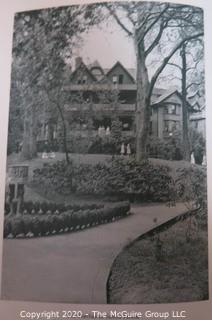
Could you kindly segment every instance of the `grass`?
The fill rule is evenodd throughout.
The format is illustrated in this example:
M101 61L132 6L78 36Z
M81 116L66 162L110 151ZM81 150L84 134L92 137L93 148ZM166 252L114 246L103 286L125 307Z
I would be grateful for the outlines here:
M157 248L157 242L156 238L144 239L136 242L132 245L125 248L116 259L112 268L109 280L109 289L110 303L115 304L131 304L136 303L140 304L159 303L171 303L195 301L208 299L208 261L207 238L207 233L205 229L199 228L193 232L192 239L188 241L186 235L188 228L189 221L185 220L176 224L169 229L160 234L161 250Z

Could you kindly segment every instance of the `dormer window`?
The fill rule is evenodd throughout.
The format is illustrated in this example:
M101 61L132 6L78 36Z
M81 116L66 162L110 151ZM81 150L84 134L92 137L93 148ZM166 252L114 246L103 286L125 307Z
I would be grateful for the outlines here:
M115 74L112 78L113 84L117 84L118 82L118 76L116 75Z
M83 84L87 83L87 77L85 74L83 77L78 79L77 83L79 84Z
M84 75L82 80L82 84L88 83L87 82L87 77L88 76Z
M172 114L176 115L177 113L177 105L175 104L171 104L173 105L169 105L165 106L164 111L165 114Z
M123 84L123 78L124 78L123 74L120 74L119 77L119 84Z

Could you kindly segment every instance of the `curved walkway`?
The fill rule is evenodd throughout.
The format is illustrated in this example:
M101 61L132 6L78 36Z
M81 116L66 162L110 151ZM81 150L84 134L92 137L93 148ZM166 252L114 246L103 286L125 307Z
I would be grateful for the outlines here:
M17 300L49 302L86 303L106 303L106 284L108 275L113 261L117 255L125 245L155 226L153 219L157 217L157 223L161 224L178 215L186 211L185 207L181 204L170 208L164 205L153 204L149 205L133 206L131 211L135 214L115 222L82 231L62 235L30 239L8 239L4 240L3 256L2 289L2 299L11 300Z

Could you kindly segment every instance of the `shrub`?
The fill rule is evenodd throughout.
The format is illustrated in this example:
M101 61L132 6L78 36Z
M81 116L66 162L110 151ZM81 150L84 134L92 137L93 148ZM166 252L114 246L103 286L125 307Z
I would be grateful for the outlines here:
M9 218L6 218L4 221L4 238L8 237L8 235L12 232L11 221Z
M204 155L206 151L205 144L206 146L205 140L201 132L198 131L192 128L190 128L189 131L190 142L191 146L191 150L194 154L195 162L197 164L202 164L203 159L203 155Z
M107 181L107 192L112 193L130 196L133 196L133 198L137 198L144 201L165 201L169 200L172 190L173 186L173 182L171 177L169 173L169 168L165 166L159 165L152 165L149 161L145 161L138 163L134 160L126 160L118 159L113 161L112 165L110 168L110 174Z
M38 216L36 217L32 217L31 220L31 231L36 238L41 232L42 221Z
M151 136L148 139L147 150L150 157L159 158L169 160L182 160L183 158L182 131L176 130L172 134L167 136L162 139L157 137ZM191 127L189 129L190 153L194 152L195 164L202 164L203 158L204 153L205 155L205 140L202 134L196 130Z
M201 166L194 165L188 168L178 169L178 178L176 181L176 193L180 201L184 202L189 211L195 213L195 215L190 217L187 224L188 229L187 233L189 241L193 237L192 232L195 236L197 229L197 227L202 229L207 230L208 221L207 220L207 185L206 172L206 168Z
M187 206L190 206L201 209L202 211L206 211L207 209L207 188L206 169L205 167L193 165L194 166L187 167L189 168L178 169L178 177L176 181L177 192L179 199L187 204Z
M170 136L164 137L164 139L163 139L156 137L150 136L148 140L148 145L147 149L149 156L155 158L159 158L167 160L182 160L182 141L181 132L177 131L176 131Z
M23 234L24 234L25 229L24 228L24 222L21 216L15 216L13 219L11 216L10 220L11 222L11 232L14 238L18 235Z
M82 228L89 225L90 226L94 224L100 223L104 223L106 221L112 221L116 217L122 216L123 218L130 211L130 207L128 202L121 202L108 206L99 208L79 210L77 211L70 210L60 214L42 215L26 215L15 217L5 217L5 222L4 237L6 238L11 232L14 238L15 236L22 234L26 235L30 232L36 237L40 235L44 236L48 234L57 233L63 232L71 229Z
M101 204L93 204L87 203L81 204L75 203L67 205L61 203L40 202L36 202L34 203L31 201L28 202L25 202L22 204L21 213L25 215L25 214L36 215L42 215L49 214L60 213L64 212L68 210L72 210L72 209L76 211L78 210L91 209L100 208L104 206ZM5 215L9 214L8 210L9 204L5 202Z
M23 227L24 231L24 235L27 235L30 231L31 233L32 227L32 219L27 215L26 215L22 217L23 221L24 229Z
M69 166L63 162L59 162L55 165L51 165L49 164L42 169L36 170L34 180L37 185L44 185L45 189L50 189L54 188L57 192L65 194L74 192L79 194L112 195L122 196L125 198L137 198L144 201L165 201L169 200L172 189L172 180L167 166L153 164L148 161L145 161L138 163L134 160L118 158L106 164L101 163L94 165L81 164L77 165L71 164L72 168L70 171ZM77 206L72 205L74 210L81 209ZM72 209L70 205L68 209Z

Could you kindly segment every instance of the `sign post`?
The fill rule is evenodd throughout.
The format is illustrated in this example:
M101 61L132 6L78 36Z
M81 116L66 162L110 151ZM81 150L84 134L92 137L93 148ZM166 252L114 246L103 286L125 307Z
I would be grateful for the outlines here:
M29 166L27 165L10 165L8 169L8 176L7 180L8 194L10 209L10 214L16 214L20 213L22 204L23 204L24 198L24 186L25 184L28 180L28 176Z

